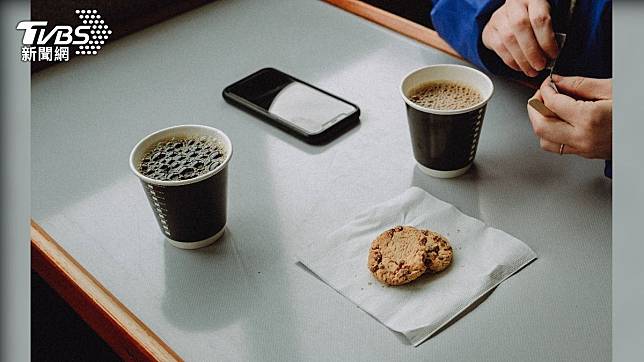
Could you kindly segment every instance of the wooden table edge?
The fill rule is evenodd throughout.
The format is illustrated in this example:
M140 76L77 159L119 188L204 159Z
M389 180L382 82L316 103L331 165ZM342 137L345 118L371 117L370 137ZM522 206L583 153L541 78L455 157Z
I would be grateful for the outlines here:
M111 347L123 360L140 361L182 361L181 357L175 352L111 293L91 274L84 268L32 219L30 228L31 246L31 267L90 325Z
M463 59L436 31L394 14L358 0L323 0L326 2L344 10L364 18L408 37L430 46L459 59Z

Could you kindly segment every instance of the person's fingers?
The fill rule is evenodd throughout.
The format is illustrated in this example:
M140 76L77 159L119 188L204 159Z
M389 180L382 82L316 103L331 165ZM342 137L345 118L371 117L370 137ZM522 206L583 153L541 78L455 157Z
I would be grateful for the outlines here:
M488 49L494 51L495 46L494 41L494 40L496 36L496 32L492 20L490 20L485 26L483 29L482 34L482 41L484 46ZM491 19L493 19L495 15L493 15Z
M578 124L581 119L580 115L583 115L586 110L587 106L584 101L581 101L574 99L567 95L556 92L550 83L548 78L541 84L540 91L545 105L561 119L573 125Z
M552 25L552 22L550 14L550 4L546 1L530 1L528 5L528 12L533 31L540 47L550 59L555 59L559 51L556 41Z
M601 79L582 77L564 77L557 75L553 75L553 80L559 91L577 99L592 100L599 100L612 99L612 79Z
M497 55L499 55L506 65L510 67L512 69L516 71L521 71L520 67L512 56L512 55L502 42L501 42L496 50Z
M494 12L490 20L483 30L482 38L485 46L497 54L507 66L516 71L522 71L514 58L507 48L504 43L504 37L499 30L497 26L504 23L506 20L505 11L505 7L503 6Z
M571 124L573 131L568 141L561 139L546 139L549 141L569 145L577 149L580 156L588 158L595 158L610 157L611 153L612 105L612 100L604 100L590 101L576 100L564 94L558 93L553 90L547 82L544 82L540 90L545 105L555 113L559 118Z
M520 68L522 72L526 75L530 77L536 77L539 73L533 69L525 57L512 30L506 22L497 29L499 31L501 39L505 48L509 51L513 58Z
M540 146L543 150L554 153L560 153L562 143L551 142L551 141L541 138L540 141ZM579 150L574 147L564 143L563 151L562 154L573 154L582 155Z
M556 118L546 117L541 114L530 106L528 106L528 113L534 132L539 138L547 140L551 142L558 143L575 144L574 137L574 128L568 123Z
M533 31L531 21L526 4L519 2L506 2L508 21L520 48L524 56L533 70L540 71L546 67L546 57L541 48Z
M516 71L521 71L521 69L516 62L509 51L504 45L501 39L499 32L493 27L487 27L484 31L485 44L488 48L496 53L502 60L505 64L511 68Z

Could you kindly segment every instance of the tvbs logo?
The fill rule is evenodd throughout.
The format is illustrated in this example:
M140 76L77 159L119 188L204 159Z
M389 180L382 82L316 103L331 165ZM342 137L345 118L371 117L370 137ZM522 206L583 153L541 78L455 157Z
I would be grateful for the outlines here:
M22 43L25 45L45 45L54 39L53 44L56 45L80 45L87 44L91 38L89 34L91 27L89 26L79 26L74 29L70 26L66 25L59 25L54 27L51 31L47 32L46 27L48 23L47 21L23 21L18 24L17 29L25 31L23 37Z
M83 25L74 26L66 25L56 25L51 29L47 29L48 21L21 21L15 29L25 31L22 39L22 61L69 61L69 46L77 46L76 55L96 55L112 33L112 31L96 10L75 10Z

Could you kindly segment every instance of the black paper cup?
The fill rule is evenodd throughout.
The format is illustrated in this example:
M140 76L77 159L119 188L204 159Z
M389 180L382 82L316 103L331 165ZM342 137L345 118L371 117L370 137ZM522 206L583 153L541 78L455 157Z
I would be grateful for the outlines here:
M450 64L440 64L420 68L408 74L401 83L401 93L406 105L407 114L414 155L420 170L431 176L441 178L451 178L464 174L471 166L475 158L477 147L487 103L491 97L494 89L492 81L484 73L466 66ZM442 110L427 108L417 104L410 100L411 92L425 83L440 80L453 81L473 87L479 91L483 99L480 103L467 108L455 110Z
M222 236L226 227L227 204L227 167L232 155L232 144L229 138L220 130L210 127L199 125L181 125L160 130L147 136L138 143L131 152L129 161L131 170L140 179L161 231L173 246L184 249L196 249L210 245ZM151 146L162 140L174 137L196 137L204 136L213 137L223 150L224 154L224 160L218 167L206 173L192 179L173 181L164 181L152 179L141 174L138 168L142 159Z

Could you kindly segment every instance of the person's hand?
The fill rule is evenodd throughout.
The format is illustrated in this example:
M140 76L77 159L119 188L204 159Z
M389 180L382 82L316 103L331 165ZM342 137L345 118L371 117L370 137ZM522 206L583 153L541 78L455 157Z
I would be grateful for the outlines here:
M558 117L545 117L528 105L529 117L535 134L540 138L541 149L559 154L562 144L564 144L563 153L570 154L576 154L586 158L612 159L612 88L610 79L600 79L577 77L562 77L554 75L554 82L560 93L556 93L548 77L533 97L541 100Z
M548 59L553 59L557 56L558 48L552 26L550 12L550 6L547 0L507 0L504 5L494 12L489 21L484 28L482 34L482 39L484 46L493 51L500 57L507 66L530 77L534 77L547 66Z

